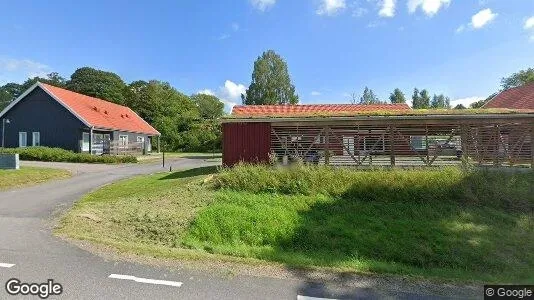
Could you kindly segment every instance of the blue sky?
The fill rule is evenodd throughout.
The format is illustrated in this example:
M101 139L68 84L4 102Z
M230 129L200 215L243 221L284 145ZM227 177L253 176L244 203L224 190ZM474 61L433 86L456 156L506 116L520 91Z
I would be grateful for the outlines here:
M229 105L240 102L239 95L250 82L253 62L264 50L273 49L285 58L302 103L348 103L350 93L360 93L368 85L384 100L396 86L410 96L414 87L426 88L432 93L444 93L459 103L468 103L497 91L501 77L534 65L534 0L233 0L203 1L193 0L171 1L58 1L10 1L0 13L0 84L11 81L22 81L27 77L55 71L67 77L78 67L89 66L116 72L127 82L140 79L155 79L167 81L186 94L201 91L218 95Z

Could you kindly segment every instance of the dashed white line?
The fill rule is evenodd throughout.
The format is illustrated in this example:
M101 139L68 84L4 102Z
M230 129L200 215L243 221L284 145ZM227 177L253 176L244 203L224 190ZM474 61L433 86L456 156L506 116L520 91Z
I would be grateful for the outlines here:
M5 263L0 263L0 267L5 268L10 268L14 266L15 266L15 264Z
M325 298L311 297L305 296L297 295L297 300L335 300L337 299Z
M155 284L158 285L166 285L170 286L179 287L184 283L180 282L172 281L161 280L142 278L137 277L129 275L114 274L110 274L112 275L109 275L109 278L125 280L129 280L141 283Z

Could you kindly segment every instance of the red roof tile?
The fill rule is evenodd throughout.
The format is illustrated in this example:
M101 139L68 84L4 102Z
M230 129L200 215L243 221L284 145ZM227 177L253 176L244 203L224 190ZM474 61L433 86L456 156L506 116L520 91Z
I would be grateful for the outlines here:
M346 115L352 113L356 113L376 111L399 111L410 110L410 107L406 104L390 104L368 105L344 104L320 104L316 105L242 105L234 106L232 113L233 116L251 117L256 116L289 116L324 115L334 116L339 115Z
M129 108L100 99L88 96L46 84L40 83L41 87L54 96L60 101L76 115L90 125L100 129L108 129L147 134L150 135L159 135L160 133Z
M498 108L521 109L534 109L534 82L529 84L507 90L502 92L496 96L486 104L482 108Z

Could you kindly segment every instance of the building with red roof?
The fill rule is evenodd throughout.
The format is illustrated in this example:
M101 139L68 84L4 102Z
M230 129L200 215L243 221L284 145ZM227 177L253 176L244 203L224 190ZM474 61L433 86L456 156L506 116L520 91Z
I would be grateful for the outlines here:
M534 110L534 83L530 83L519 87L509 89L500 93L494 97L487 103L482 108L496 108L519 109L529 109Z
M16 147L39 146L57 147L78 152L86 152L95 154L112 153L113 147L117 150L130 150L134 149L151 151L150 137L159 137L160 133L128 107L120 105L104 100L77 93L50 85L38 82L7 106L0 114L2 121L2 131L1 138L3 147Z

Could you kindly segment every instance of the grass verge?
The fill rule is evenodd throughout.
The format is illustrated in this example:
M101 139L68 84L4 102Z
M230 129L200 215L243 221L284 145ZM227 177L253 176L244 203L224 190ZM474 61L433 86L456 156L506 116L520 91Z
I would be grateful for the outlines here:
M18 170L0 170L0 190L5 190L7 189L25 186L37 184L56 179L60 179L69 177L72 175L67 171L63 170L46 168L28 167L22 167Z
M316 167L279 168L240 166L230 170L224 170L207 181L205 176L216 171L212 168L207 168L141 177L111 185L83 198L62 221L57 233L71 238L88 240L117 248L122 251L166 258L232 257L240 259L266 260L301 267L321 267L344 271L383 273L467 281L524 283L534 281L534 172L514 173L473 171L465 172L458 169L426 170L383 170L361 171Z
M74 152L59 148L53 148L40 146L38 147L12 148L0 148L0 153L18 154L21 160L35 161L56 162L88 163L112 164L125 163L136 163L138 159L134 156L128 155L117 156L119 155L103 155L99 156L86 153L74 153Z

